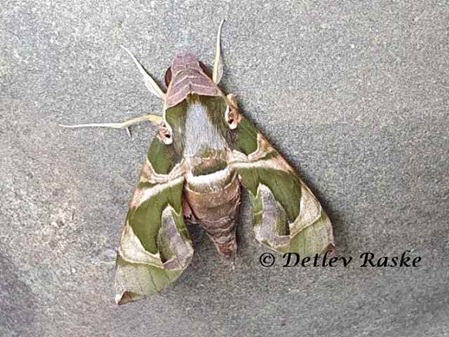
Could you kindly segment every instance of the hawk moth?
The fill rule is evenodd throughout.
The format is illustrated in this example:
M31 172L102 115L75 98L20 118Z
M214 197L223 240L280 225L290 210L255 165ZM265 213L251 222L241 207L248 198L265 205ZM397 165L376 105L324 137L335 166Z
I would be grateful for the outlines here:
M159 292L177 279L190 263L194 250L186 223L196 224L202 227L214 243L219 253L226 258L233 258L237 252L236 223L242 187L248 189L252 207L255 236L259 242L278 252L294 252L305 256L325 253L334 249L332 226L330 220L313 194L283 157L275 150L253 124L242 115L234 95L224 93L218 86L223 73L220 39L223 20L217 34L216 52L212 75L204 64L191 54L178 54L166 72L165 81L168 88L165 93L140 64L130 51L123 47L128 52L139 69L150 92L163 100L163 116L147 115L121 123L90 124L66 126L71 127L99 126L128 129L130 125L147 120L157 124L158 131L151 144L141 171L139 182L132 197L116 260L116 303L123 304Z

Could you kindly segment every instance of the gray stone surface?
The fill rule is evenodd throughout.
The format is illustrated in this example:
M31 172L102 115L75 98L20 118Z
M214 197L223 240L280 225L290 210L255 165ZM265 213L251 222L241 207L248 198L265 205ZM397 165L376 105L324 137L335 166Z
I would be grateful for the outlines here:
M0 218L0 336L449 336L448 194L449 190L448 92L449 84L448 29L449 13L447 1L226 1L105 1L20 0L2 2L0 13L0 110L1 199ZM283 268L280 263L269 269L258 265L259 254L267 251L256 243L251 231L249 206L246 194L239 227L240 253L234 269L219 259L212 243L202 237L192 265L175 285L153 298L117 308L113 301L114 259L129 200L155 127L145 125L134 127L132 140L122 131L100 129L62 130L56 124L118 121L145 113L160 113L161 103L147 92L136 69L120 45L126 45L159 80L176 52L188 50L211 62L216 29L222 17L229 18L223 30L223 46L226 65L224 88L237 94L245 112L300 172L321 200L334 223L338 256L357 256L368 250L379 256L399 255L408 248L423 259L419 268L360 268L358 263L332 268Z

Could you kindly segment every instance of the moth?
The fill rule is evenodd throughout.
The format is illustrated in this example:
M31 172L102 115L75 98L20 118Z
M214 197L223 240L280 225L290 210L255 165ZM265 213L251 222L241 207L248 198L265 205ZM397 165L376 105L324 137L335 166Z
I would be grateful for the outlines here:
M124 304L161 291L177 279L191 262L194 251L186 223L201 226L216 246L218 253L227 258L233 258L237 253L236 222L239 209L241 191L244 187L249 191L255 236L259 242L271 249L280 252L294 252L306 257L334 250L333 232L331 222L315 196L299 177L295 171L271 145L251 122L241 114L235 95L224 93L218 85L223 75L223 64L220 40L223 20L218 30L212 75L204 64L191 54L178 54L165 74L166 93L150 76L129 50L125 48L137 66L149 91L163 101L163 116L147 115L120 123L89 124L66 126L71 127L97 126L128 129L131 125L143 121L150 121L157 124L158 130L151 144L140 174L139 182L131 200L117 255L115 280L117 304Z

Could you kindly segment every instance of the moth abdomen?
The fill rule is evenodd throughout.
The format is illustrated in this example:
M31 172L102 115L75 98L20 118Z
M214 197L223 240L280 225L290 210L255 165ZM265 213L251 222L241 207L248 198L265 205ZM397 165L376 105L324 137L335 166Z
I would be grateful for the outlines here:
M227 169L197 178L199 177L186 177L187 182L184 188L184 195L197 221L204 229L215 244L219 253L227 257L231 257L235 255L237 248L235 232L238 210L240 202L240 185L236 171Z

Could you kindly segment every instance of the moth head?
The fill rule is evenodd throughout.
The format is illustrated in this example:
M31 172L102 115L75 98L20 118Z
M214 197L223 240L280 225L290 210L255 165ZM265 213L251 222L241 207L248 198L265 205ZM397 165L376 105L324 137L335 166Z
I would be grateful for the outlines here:
M221 90L213 80L211 72L205 64L197 59L194 55L186 53L177 54L171 65L167 70L165 74L165 82L167 86L167 93L165 99L165 107L168 108L172 107L187 99L189 95L208 96L221 96L222 94Z
M168 88L172 80L173 74L172 70L172 66L171 66L166 70L164 78L165 84ZM212 79L212 74L209 67L203 63L204 62L198 60L199 65L200 67L207 76L208 77Z

